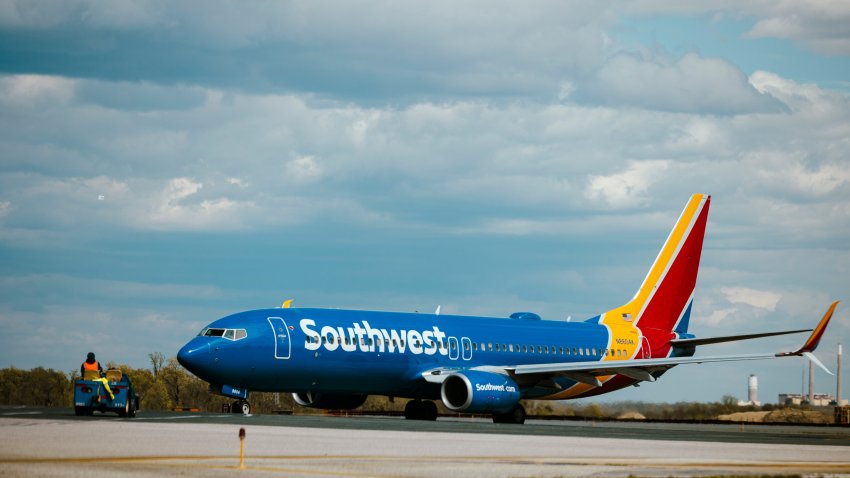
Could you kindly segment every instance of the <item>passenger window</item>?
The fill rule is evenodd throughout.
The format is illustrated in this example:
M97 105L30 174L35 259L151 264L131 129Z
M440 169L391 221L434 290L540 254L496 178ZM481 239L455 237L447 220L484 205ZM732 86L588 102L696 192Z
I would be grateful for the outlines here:
M457 346L458 345L454 342L450 342L450 346L451 350L456 350Z
M492 343L488 343L488 351L492 351L493 349L493 345Z
M584 349L580 348L577 350L579 351L579 355L582 356L584 355Z
M473 343L473 350L476 351L478 350L478 345L477 343Z
M464 342L464 350L468 351L470 350L470 346L469 342Z
M542 353L542 347L538 345L537 348L537 353Z
M509 352L513 352L514 351L514 347L513 344L509 344L508 352L509 350Z

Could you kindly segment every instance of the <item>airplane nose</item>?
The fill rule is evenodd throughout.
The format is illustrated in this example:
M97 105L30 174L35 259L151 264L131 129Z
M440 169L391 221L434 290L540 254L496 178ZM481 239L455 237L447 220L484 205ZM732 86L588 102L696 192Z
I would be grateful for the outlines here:
M206 366L209 362L210 352L208 343L199 343L195 340L188 343L180 349L177 355L178 362L186 369L195 374Z

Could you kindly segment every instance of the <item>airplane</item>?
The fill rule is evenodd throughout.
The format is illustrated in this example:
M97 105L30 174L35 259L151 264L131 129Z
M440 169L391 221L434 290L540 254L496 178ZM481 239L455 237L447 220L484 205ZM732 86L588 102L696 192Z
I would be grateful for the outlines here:
M832 303L816 328L697 339L688 329L711 196L697 193L691 197L634 297L623 305L581 322L544 320L534 312L516 312L505 318L433 314L291 307L291 299L280 307L241 312L213 321L178 351L177 359L184 368L210 384L210 391L235 399L234 407L249 415L251 391L292 393L296 404L321 409L354 409L363 404L369 395L408 398L403 415L408 419L437 420L437 399L450 411L492 415L493 422L523 424L526 416L521 400L560 400L590 397L646 382L653 382L675 365L804 356L831 374L813 354L839 302ZM718 356L694 356L697 346L813 331L801 348L791 352Z

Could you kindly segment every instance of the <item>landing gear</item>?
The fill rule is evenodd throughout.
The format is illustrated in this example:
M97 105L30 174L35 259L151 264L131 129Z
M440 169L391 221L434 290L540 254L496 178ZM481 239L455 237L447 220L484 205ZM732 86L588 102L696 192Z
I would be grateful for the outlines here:
M423 401L416 399L408 401L405 407L404 414L405 418L409 420L416 420L435 421L437 418L437 407L434 402L429 400Z
M493 414L493 423L523 424L525 420L526 416L526 412L522 406L518 404L512 411L504 414Z
M232 403L231 412L234 414L242 413L244 415L251 415L251 406L249 402L244 400L238 400Z

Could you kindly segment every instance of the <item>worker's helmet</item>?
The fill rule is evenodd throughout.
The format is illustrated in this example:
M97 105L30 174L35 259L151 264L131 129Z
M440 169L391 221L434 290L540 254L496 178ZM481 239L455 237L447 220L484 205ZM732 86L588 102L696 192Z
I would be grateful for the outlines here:
M95 359L95 355L93 352L89 352L87 355L87 360L90 361L94 361Z

